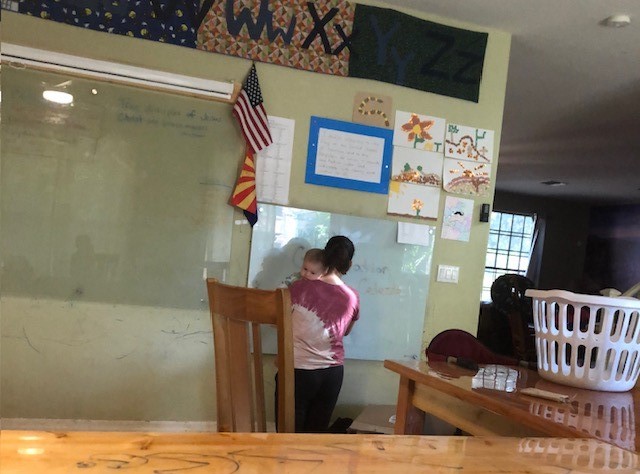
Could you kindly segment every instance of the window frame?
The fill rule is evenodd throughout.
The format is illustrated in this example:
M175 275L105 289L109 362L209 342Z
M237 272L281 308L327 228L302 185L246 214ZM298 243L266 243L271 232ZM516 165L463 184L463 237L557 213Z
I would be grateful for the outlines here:
M525 275L529 265L535 229L536 215L532 213L514 212L495 210L491 212L489 233L485 257L485 263L481 295L481 301L491 301L490 293L491 285L499 276L509 273ZM520 240L517 248L513 248L512 242ZM499 215L497 225L494 220L496 215ZM521 220L522 226L516 225ZM489 264L492 257L492 264ZM505 220L504 216L508 216Z

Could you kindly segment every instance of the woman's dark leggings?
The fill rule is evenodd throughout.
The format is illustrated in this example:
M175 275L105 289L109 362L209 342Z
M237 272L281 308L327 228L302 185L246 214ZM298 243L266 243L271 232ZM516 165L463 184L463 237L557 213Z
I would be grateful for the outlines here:
M340 365L327 368L310 370L302 369L295 369L295 430L299 433L319 433L326 432L339 395L343 379L344 367ZM276 430L277 428L278 398L277 379L276 375L275 409L276 417Z

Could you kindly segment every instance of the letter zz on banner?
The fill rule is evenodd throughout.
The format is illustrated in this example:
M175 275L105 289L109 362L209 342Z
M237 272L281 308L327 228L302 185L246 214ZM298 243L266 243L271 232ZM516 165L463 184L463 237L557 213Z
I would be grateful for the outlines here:
M478 102L480 83L488 34L451 27L423 20L393 10L357 4L355 13L352 40L352 53L349 63L349 76L377 80L471 101Z

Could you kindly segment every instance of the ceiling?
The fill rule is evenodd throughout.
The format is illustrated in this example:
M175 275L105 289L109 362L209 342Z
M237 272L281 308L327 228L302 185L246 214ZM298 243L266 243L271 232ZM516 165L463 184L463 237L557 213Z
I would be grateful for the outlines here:
M384 0L387 4L512 33L512 40L496 189L522 194L587 201L602 204L640 203L640 0ZM623 28L602 27L601 21L611 15L623 13L631 16L631 24ZM565 186L548 186L540 183L549 180L565 182Z

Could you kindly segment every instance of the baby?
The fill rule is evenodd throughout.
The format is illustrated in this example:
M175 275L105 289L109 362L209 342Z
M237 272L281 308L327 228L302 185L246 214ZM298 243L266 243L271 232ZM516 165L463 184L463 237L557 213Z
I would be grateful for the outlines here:
M301 268L299 273L291 275L285 279L285 283L288 287L295 281L301 278L309 280L318 280L327 272L323 262L323 250L318 248L313 248L308 250L305 254Z
M300 277L310 280L316 280L321 278L326 273L326 269L323 262L323 250L318 248L313 248L306 251L300 272Z

